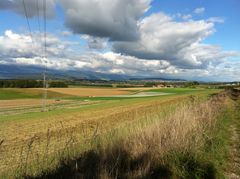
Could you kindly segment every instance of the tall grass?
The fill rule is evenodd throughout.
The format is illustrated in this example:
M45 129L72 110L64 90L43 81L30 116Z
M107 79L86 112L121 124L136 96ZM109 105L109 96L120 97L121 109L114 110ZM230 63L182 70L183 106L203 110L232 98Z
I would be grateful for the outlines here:
M108 145L100 140L95 149L96 150L90 151L99 157L94 161L99 164L96 171L81 172L81 170L74 172L81 175L84 177L91 177L94 173L94 177L103 176L107 178L155 178L159 177L174 178L215 178L218 174L214 165L209 161L203 158L199 153L206 148L206 141L215 142L209 139L211 136L211 131L217 126L217 116L222 108L223 103L223 99L217 101L213 100L198 103L200 102L193 101L191 104L183 104L177 108L177 111L144 128L130 129L135 131L128 133L132 134L116 140L114 140ZM80 159L80 163L89 160ZM88 158L89 154L85 154Z
M50 160L47 154L44 158L36 163L35 167L42 162L44 163L37 173L31 172L31 166L20 168L18 175L30 178L114 178L217 178L222 177L220 162L216 165L217 156L215 157L214 153L226 150L220 146L225 142L221 137L222 135L219 131L219 127L222 127L221 115L223 113L227 103L227 99L225 95L218 95L208 100L201 100L191 97L187 102L179 103L179 106L166 110L160 115L156 113L154 115L146 114L141 117L137 115L140 120L125 124L109 132L99 133L99 127L96 127L91 136L81 138L84 142L78 145L76 137L70 131L68 138L69 139L62 150ZM48 170L51 166L57 167L54 169ZM42 161L47 158L47 161Z

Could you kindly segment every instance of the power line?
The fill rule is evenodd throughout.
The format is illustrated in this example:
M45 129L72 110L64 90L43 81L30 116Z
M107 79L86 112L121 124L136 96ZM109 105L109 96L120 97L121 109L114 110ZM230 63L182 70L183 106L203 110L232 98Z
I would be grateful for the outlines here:
M43 15L44 19L43 17L44 20L43 21L44 25L43 23L44 29L44 60L45 66L43 74L43 81L44 91L43 95L44 101L43 106L43 110L46 111L46 104L47 94L48 90L47 92L48 85L46 76L47 72L47 42L46 40L47 36L46 32L47 28L46 19L46 0L43 0L44 4L43 5L44 12L43 10L44 14Z
M33 43L33 39L31 27L29 21L28 15L25 2L26 1L22 0L23 5L24 9L24 12L28 27L28 28L30 35L32 43Z
M40 34L39 33L39 37L41 52L39 53L42 53L38 55L41 56L42 60L43 58L44 51L43 44L43 40L42 35L43 37L42 32L40 20L40 13L39 4L39 0L36 0L37 14L38 29L38 30Z
M47 47L46 36L46 27L47 29L46 22L46 0L44 0L44 55L46 59L46 51Z
M41 28L40 19L40 15L39 10L40 12L39 7L39 0L36 0L37 14L37 19L39 32L41 33ZM42 38L41 38L41 42L42 42ZM41 37L41 34L40 36Z

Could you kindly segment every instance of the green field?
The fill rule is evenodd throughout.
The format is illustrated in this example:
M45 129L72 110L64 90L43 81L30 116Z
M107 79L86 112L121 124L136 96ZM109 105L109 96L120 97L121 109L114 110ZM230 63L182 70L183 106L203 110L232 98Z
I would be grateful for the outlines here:
M42 97L40 95L30 94L25 93L23 90L21 91L13 89L0 89L0 100L4 100L19 99L34 98L38 98Z
M23 99L41 99L43 95L43 90L41 89L36 89L26 88L22 89L18 88L0 88L0 100L6 100ZM65 98L70 96L71 95L60 94L62 93L50 92L52 91L48 92L48 98L52 99L53 98Z

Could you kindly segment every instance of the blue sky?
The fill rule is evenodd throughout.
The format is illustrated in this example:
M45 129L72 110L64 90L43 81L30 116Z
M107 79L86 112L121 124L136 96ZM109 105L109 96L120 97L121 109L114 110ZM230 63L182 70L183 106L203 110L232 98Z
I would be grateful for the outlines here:
M240 0L167 0L103 0L99 1L87 0L47 0L47 36L48 48L46 61L49 68L56 67L60 69L88 70L98 72L122 74L123 75L183 78L191 80L221 81L234 80L240 80L238 69L240 65ZM0 64L6 63L24 65L43 65L40 48L42 47L41 38L42 28L39 33L38 22L38 15L43 12L42 0L25 0L26 7L33 35L34 45L29 42L29 31L26 20L22 0L5 0L0 2ZM41 28L44 19L40 16ZM35 9L38 2L39 8Z

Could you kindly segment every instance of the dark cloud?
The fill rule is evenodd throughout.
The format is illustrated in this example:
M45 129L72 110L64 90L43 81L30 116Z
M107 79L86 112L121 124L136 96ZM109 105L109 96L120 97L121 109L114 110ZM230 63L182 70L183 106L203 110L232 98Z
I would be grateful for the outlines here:
M103 0L99 1L93 0L70 0L60 0L60 1L65 12L65 25L73 31L73 33L80 34L86 34L97 37L104 37L108 38L113 41L118 40L124 40L128 41L133 40L138 38L138 29L137 22L149 8L151 0Z
M88 39L87 37L88 47L91 49L101 50L107 47L107 40L102 38L90 37Z

